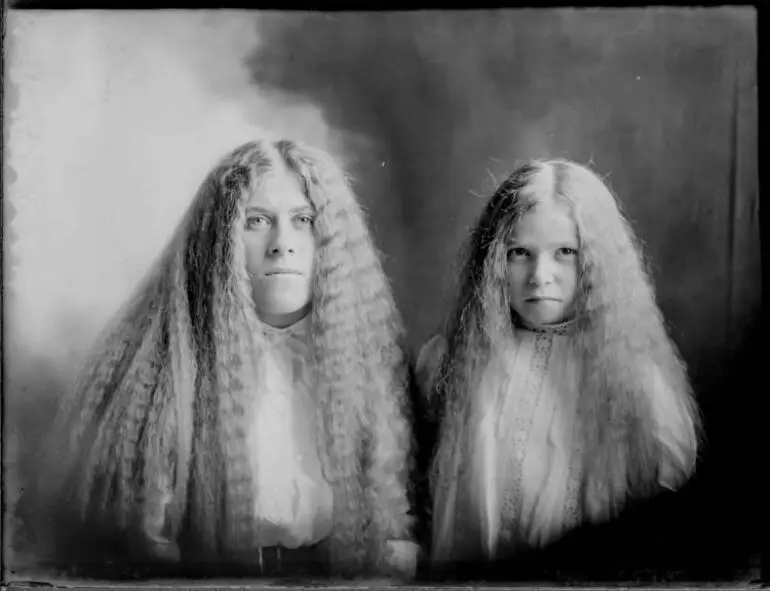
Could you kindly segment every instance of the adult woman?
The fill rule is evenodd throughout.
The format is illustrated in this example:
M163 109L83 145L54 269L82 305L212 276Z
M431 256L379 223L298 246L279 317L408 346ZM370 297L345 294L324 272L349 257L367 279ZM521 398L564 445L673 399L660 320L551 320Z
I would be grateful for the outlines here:
M250 142L234 150L210 172L164 253L98 347L71 400L67 400L56 445L62 448L64 496L78 531L97 531L132 547L134 557L210 567L252 567L255 574L290 574L307 570L339 575L410 574L415 566L406 484L410 447L400 320L361 212L342 171L328 154L287 140Z

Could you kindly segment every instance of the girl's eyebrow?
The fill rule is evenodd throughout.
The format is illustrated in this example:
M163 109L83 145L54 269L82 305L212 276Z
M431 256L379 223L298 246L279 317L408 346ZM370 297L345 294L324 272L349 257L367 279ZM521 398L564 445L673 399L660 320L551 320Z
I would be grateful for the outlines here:
M272 215L276 215L276 211L272 209L261 206L256 206L252 205L246 207L246 213L262 213ZM289 213L292 215L295 215L299 213L315 213L313 208L309 205L302 206L291 209Z
M560 240L551 242L545 245L545 249L552 249L564 247L575 248L579 248L580 242L570 239ZM528 243L512 239L507 242L508 247L518 247L533 248Z

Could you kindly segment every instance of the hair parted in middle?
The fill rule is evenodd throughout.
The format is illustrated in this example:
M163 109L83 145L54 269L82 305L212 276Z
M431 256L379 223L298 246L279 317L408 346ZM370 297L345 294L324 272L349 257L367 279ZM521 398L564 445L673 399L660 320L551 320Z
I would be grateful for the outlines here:
M583 462L581 501L591 498L591 507L583 507L595 519L606 519L616 514L630 498L646 498L655 489L662 451L656 433L652 407L655 396L669 396L650 387L649 373L652 366L661 373L676 399L696 426L693 438L699 437L699 418L683 361L669 338L638 241L611 191L594 172L571 161L557 159L532 161L518 168L495 192L481 214L464 249L458 292L445 328L446 347L438 362L429 392L430 406L438 412L442 425L431 471L434 482L439 475L451 474L452 454L462 452L468 444L465 424L475 391L501 343L517 337L507 279L509 245L519 219L540 201L550 199L568 205L579 232L579 272L574 339L581 366L578 411ZM454 446L459 438L460 451Z
M348 572L363 569L380 559L375 549L390 539L404 538L411 525L405 491L411 447L406 394L406 362L402 347L403 327L363 213L342 170L326 152L287 140L245 143L221 160L209 173L170 242L138 290L102 338L71 399L65 400L66 416L57 444L68 457L66 495L84 522L109 523L121 530L131 527L148 491L157 485L162 473L172 471L174 483L172 530L185 536L200 559L248 554L254 546L253 494L245 447L244 405L255 393L260 354L268 345L253 304L242 239L246 204L266 173L281 165L297 178L315 213L316 255L310 330L315 363L321 464L334 492L334 530L329 543L332 565Z

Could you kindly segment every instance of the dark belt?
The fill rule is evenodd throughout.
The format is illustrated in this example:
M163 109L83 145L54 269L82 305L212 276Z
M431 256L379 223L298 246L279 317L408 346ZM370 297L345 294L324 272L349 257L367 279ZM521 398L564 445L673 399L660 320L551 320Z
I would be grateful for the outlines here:
M325 574L329 564L319 554L317 545L290 549L278 546L260 547L257 551L257 559L261 576L268 577L295 576L317 576Z

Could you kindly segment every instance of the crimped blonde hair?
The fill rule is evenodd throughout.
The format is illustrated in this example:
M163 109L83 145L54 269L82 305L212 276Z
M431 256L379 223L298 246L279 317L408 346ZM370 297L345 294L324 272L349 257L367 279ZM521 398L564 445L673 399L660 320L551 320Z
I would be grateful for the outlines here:
M672 396L694 427L686 452L696 449L701 425L684 364L667 333L639 245L613 194L594 172L573 162L558 159L529 162L516 170L494 193L473 229L465 249L457 299L445 327L446 348L438 362L428 395L442 422L437 449L432 466L433 487L437 478L451 473L454 453L467 453L467 419L474 392L500 343L517 337L507 282L509 240L520 217L538 202L550 198L568 204L578 228L580 243L580 266L575 341L578 357L582 361L579 412L583 461L582 503L585 511L598 520L615 516L629 500L649 497L657 490L658 472L663 451L657 437L652 407L655 396ZM655 390L648 376L652 368L659 372L670 389L666 394ZM590 497L592 508L584 506Z
M314 226L317 244L311 318L311 337L316 367L321 466L334 491L335 527L328 544L333 571L352 574L379 567L386 539L409 538L410 520L405 490L410 451L402 323L361 210L343 172L327 153L292 141L261 141L249 142L227 155L208 175L164 252L136 293L105 334L63 410L54 445L63 450L64 497L78 527L90 526L129 534L141 518L144 501L166 473L174 476L171 535L181 535L194 561L226 561L249 554L255 548L252 475L246 460L244 404L255 386L248 382L261 352L267 345L254 307L244 261L244 208L260 178L280 164L297 177L316 214Z

